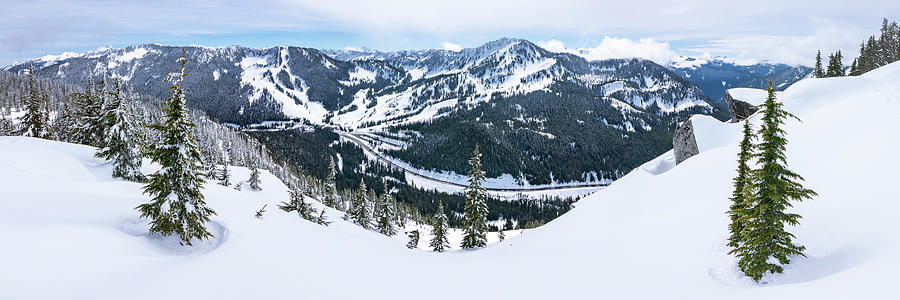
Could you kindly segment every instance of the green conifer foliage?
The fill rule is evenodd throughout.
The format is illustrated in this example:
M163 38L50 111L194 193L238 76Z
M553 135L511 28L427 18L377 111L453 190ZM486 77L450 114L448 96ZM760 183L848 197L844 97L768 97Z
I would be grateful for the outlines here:
M844 67L842 61L842 56L841 51L837 51L837 52L829 56L829 64L826 73L826 77L838 77L845 76Z
M447 235L447 231L449 228L448 218L445 213L444 208L442 202L439 202L438 210L434 217L434 222L432 225L432 232L433 237L430 242L430 247L432 247L432 250L436 252L442 252L449 247L449 243Z
M151 125L151 129L159 132L162 137L160 143L150 146L148 153L151 160L161 166L160 170L148 176L148 180L144 187L144 193L151 195L151 201L136 207L141 213L141 218L150 218L150 233L166 235L178 234L184 244L191 245L191 239L206 239L214 236L204 227L215 212L207 206L200 190L204 182L201 171L203 166L197 146L191 133L191 128L195 125L188 119L186 106L185 91L180 85L186 75L185 66L189 60L186 55L179 60L181 66L180 71L167 75L167 80L173 82L169 89L172 95L165 100L163 109L166 114L164 123Z
M106 132L105 125L101 119L104 114L104 107L110 94L107 88L107 80L104 78L96 81L92 81L86 92L74 94L74 101L76 108L74 115L75 124L73 140L78 143L88 145L100 147L104 132Z
M758 151L752 156L757 159L758 168L752 171L750 181L752 192L746 192L740 219L744 227L741 233L741 244L730 252L737 255L739 268L747 275L758 282L766 273L780 273L784 270L781 266L790 262L790 256L803 256L804 247L793 243L794 235L785 230L785 225L798 225L801 216L784 211L792 206L791 202L810 199L817 194L813 191L805 188L798 182L804 178L787 168L785 152L787 142L784 131L780 128L786 118L797 118L781 108L783 104L775 101L774 90L770 84L768 98L763 106L762 125L759 131L760 142L757 147ZM744 191L751 190L745 187Z
M814 74L816 78L821 78L825 77L825 73L823 69L821 53L821 51L817 51L814 73Z
M418 230L415 230L408 232L407 237L408 235L409 241L406 246L410 249L414 249L418 247L418 243L419 241L420 235Z
M481 168L481 154L477 144L469 161L471 169L468 175L468 185L465 189L464 226L464 235L461 246L464 249L468 249L480 247L484 247L487 243L486 237L488 208L486 201L486 190L481 186L485 179L485 175Z
M221 168L219 172L219 184L225 186L230 186L229 160L228 156L227 151L223 153L222 164Z
M392 236L396 234L396 229L394 226L395 211L393 198L385 180L384 183L384 195L381 197L376 206L375 216L376 230L381 233L388 236Z
M361 179L358 191L354 194L350 208L347 215L350 220L367 229L370 228L370 216L367 192L367 188L364 181Z
M21 128L16 132L19 135L46 139L50 137L48 122L48 117L45 111L44 107L47 103L46 95L40 93L34 78L33 70L29 70L28 75L29 94L25 102L26 113L20 119Z
M140 170L142 159L140 151L140 140L132 113L123 101L124 99L119 80L115 80L114 85L107 102L104 106L100 121L104 130L95 156L101 158L112 161L114 166L112 176L127 180L140 182L146 179Z
M252 190L257 191L261 190L260 182L261 183L259 176L260 176L260 174L259 169L254 167L250 175L250 177L248 181L249 185Z
M329 156L329 162L328 164L329 168L326 174L325 183L325 187L324 204L329 207L335 208L337 205L337 200L336 202L337 194L335 178L336 174L335 163L333 159Z
M752 185L749 183L751 170L748 164L753 154L753 144L754 134L748 120L744 120L743 138L740 144L740 151L738 155L738 159L737 176L733 179L734 185L734 190L730 199L732 203L728 212L731 222L729 226L730 234L728 246L737 247L742 243L742 238L741 233L744 228L742 217L746 203L748 203L747 191L752 191Z

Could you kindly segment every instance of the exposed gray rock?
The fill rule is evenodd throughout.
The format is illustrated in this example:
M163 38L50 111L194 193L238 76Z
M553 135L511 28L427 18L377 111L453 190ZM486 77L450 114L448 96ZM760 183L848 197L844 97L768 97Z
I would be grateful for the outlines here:
M692 123L690 119L687 120L679 124L674 133L673 142L673 146L676 162L678 164L691 157L698 154L699 150L694 133Z
M743 101L739 99L735 99L727 90L724 98L733 117L732 116L731 122L737 122L741 120L745 119L754 113L759 109L748 102Z

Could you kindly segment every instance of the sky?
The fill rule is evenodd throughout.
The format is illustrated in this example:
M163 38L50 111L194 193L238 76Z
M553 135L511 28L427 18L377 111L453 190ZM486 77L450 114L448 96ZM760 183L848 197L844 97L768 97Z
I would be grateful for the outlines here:
M684 1L483 0L428 1L424 0L259 0L253 1L231 0L117 0L0 0L0 66L46 55L58 55L64 52L83 52L106 46L121 47L138 44L226 46L237 45L257 48L284 45L337 49L350 47L388 50L437 48L457 51L503 37L525 38L552 51L576 53L590 59L622 57L642 57L664 64L679 56L726 56L745 63L764 61L811 65L817 49L827 53L841 49L848 61L858 54L858 44L880 29L882 18L900 21L900 1L809 1L805 0L791 1Z

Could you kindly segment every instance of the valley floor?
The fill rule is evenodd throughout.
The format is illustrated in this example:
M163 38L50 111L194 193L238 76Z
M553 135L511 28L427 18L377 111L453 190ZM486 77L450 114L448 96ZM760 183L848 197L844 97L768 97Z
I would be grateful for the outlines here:
M213 220L214 240L192 247L181 247L171 238L147 237L146 224L133 208L146 200L137 184L111 179L109 166L93 158L89 147L17 137L0 137L0 271L0 299L17 299L565 299L891 299L900 294L897 278L900 248L900 202L895 189L900 162L896 155L900 145L900 62L857 77L802 80L780 95L786 109L803 120L787 122L789 167L805 177L805 184L821 196L795 205L793 211L803 216L800 226L788 228L806 248L807 258L796 257L781 275L767 276L760 285L741 275L726 247L729 198L741 126L695 117L694 125L701 153L677 166L671 166L671 152L643 165L610 186L581 200L575 209L548 224L476 251L433 252L405 249L405 237L388 238L340 220L339 212L328 210L332 226L320 227L276 208L276 204L287 199L285 186L266 173L262 192L239 191L209 183L203 191L210 206L219 213ZM252 216L264 204L268 204L263 220ZM235 178L247 177L246 171L235 172Z

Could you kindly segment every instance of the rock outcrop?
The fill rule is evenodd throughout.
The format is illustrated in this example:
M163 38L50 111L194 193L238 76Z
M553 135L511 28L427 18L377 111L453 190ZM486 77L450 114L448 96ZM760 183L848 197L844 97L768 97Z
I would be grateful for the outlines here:
M745 101L747 99L736 99L730 91L726 91L725 98L729 110L732 115L732 118L730 122L737 122L741 120L745 119L757 111L758 109L757 107Z
M673 142L673 147L675 156L676 164L679 164L685 160L695 155L699 154L699 148L695 137L692 123L690 118L679 124L674 133Z

